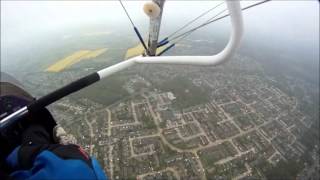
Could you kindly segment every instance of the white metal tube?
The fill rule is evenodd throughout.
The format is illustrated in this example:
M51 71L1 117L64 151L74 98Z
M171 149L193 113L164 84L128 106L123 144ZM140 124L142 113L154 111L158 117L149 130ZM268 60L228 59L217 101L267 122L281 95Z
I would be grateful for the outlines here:
M134 59L138 63L161 64L178 64L201 65L215 65L219 64L224 61L229 59L235 52L240 43L242 37L243 31L243 21L241 8L239 0L233 1L230 0L226 1L228 9L230 14L232 27L231 36L227 45L221 52L215 55L211 56L168 56L146 57L138 57Z
M28 110L26 106L22 108L11 114L0 121L0 129L1 129L7 125L14 122L15 120L19 120L17 119L22 116L28 112Z
M97 72L100 78L101 79L109 76L113 74L129 67L135 64L136 64L135 59L136 58L138 58L136 57L134 58L132 58L119 63L108 67Z

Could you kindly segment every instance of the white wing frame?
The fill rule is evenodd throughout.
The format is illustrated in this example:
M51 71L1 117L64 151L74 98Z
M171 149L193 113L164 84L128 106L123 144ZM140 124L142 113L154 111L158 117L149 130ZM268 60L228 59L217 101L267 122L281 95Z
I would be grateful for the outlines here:
M241 41L243 33L243 23L242 12L239 0L227 0L226 2L231 19L232 31L228 43L224 49L219 53L215 55L209 56L145 56L147 57L140 56L129 59L109 67L104 69L97 72L101 79L136 64L176 64L195 65L204 66L213 65L217 65L230 59L235 52Z

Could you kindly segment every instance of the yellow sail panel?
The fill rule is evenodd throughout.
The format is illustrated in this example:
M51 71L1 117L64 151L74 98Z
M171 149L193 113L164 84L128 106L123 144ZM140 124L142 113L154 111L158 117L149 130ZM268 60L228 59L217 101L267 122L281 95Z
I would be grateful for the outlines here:
M50 72L59 72L69 67L74 64L86 59L92 59L99 56L107 51L107 48L102 48L104 49L90 50L81 50L76 52L71 55L64 58L60 60L54 64L48 67L45 71Z

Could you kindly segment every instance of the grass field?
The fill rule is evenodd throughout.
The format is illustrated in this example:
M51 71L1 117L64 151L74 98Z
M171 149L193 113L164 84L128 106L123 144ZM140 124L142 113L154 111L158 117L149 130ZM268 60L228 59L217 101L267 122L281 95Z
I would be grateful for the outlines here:
M104 49L90 50L81 50L74 53L60 60L54 64L48 67L45 71L50 72L59 72L83 60L93 59L94 58L99 56L107 51L107 48L102 48Z

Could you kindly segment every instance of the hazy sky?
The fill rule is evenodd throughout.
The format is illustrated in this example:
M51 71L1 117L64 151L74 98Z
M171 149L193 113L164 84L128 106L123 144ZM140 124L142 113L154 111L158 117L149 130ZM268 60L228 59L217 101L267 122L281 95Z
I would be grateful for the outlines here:
M12 43L23 40L23 38L32 36L33 34L60 31L76 25L86 25L105 24L109 26L112 32L112 26L121 26L128 28L128 32L132 30L128 21L118 1L17 1L1 1L1 43ZM274 38L295 39L305 43L314 42L319 39L319 3L316 1L274 1L245 12L244 11L245 30L248 35L256 34L270 36L271 33ZM183 23L197 16L220 2L221 1L172 1L168 0L165 5L165 9L162 23L163 27L178 27L183 25ZM142 7L145 1L123 1L133 19L142 31L147 31L148 18L143 14ZM244 1L241 6L256 3L252 1ZM216 13L226 6L222 6L210 15Z

